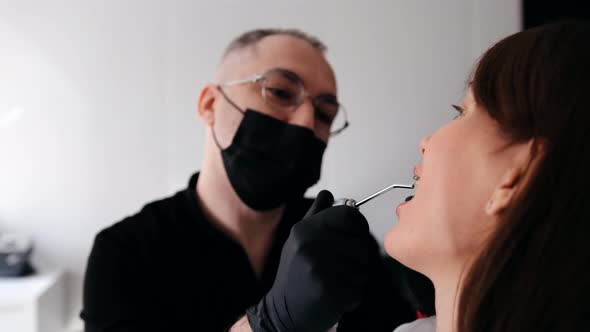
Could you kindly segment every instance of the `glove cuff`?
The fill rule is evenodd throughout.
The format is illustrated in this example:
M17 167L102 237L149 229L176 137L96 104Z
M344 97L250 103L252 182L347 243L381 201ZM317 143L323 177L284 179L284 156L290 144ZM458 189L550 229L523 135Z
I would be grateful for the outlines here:
M251 307L246 310L246 315L250 326L253 332L281 332L273 327L272 323L266 314L264 299L263 299L256 305Z

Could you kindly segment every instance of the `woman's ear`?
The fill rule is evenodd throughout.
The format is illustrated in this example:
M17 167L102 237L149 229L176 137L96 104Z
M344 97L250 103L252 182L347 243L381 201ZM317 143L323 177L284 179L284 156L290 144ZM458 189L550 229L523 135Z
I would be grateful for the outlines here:
M522 176L522 169L514 167L505 172L500 183L495 189L487 203L485 209L486 214L491 216L498 215L509 206Z
M487 215L494 216L500 215L504 210L510 206L520 187L526 182L531 169L535 166L535 161L539 155L539 144L533 138L525 142L516 144L509 148L510 158L509 166L502 176L500 181L493 192L485 207L485 211Z
M198 102L197 107L197 111L199 116L207 126L212 127L215 121L214 110L215 101L217 97L218 93L216 85L211 84L207 84L201 91Z

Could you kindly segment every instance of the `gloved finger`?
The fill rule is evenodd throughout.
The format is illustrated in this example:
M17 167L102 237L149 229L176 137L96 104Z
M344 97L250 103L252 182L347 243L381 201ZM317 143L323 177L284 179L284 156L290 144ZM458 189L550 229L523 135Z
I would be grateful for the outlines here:
M359 210L353 207L343 205L337 206L326 209L317 214L314 218L314 224L343 233L359 235L369 232L368 222Z
M307 218L332 206L334 202L334 198L332 193L327 190L321 190L318 194L315 200L312 204L310 208L305 215L303 219Z

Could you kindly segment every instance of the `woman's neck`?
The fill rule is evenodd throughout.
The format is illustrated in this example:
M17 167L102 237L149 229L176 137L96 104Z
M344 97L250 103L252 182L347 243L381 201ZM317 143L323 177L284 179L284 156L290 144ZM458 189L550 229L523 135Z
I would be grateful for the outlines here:
M460 296L460 287L464 269L464 264L460 264L449 264L439 267L439 271L428 275L435 276L431 278L433 282L435 289L436 326L436 332L453 332L456 330L457 310L458 303Z

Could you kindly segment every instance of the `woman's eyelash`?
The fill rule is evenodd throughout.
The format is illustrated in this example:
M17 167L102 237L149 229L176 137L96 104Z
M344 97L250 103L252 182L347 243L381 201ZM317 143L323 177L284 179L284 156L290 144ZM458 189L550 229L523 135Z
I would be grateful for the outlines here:
M455 119L463 115L464 113L464 109L461 107L457 105L453 104L451 106L460 114L458 114L452 119Z

